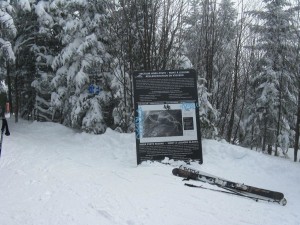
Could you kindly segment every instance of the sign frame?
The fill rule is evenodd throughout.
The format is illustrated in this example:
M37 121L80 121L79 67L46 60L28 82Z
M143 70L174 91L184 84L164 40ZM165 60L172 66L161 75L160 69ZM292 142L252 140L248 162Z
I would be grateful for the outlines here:
M196 70L175 70L153 71L137 71L133 72L134 107L136 143L137 165L146 160L160 161L166 158L185 161L196 160L202 165L203 161L198 102L197 77Z

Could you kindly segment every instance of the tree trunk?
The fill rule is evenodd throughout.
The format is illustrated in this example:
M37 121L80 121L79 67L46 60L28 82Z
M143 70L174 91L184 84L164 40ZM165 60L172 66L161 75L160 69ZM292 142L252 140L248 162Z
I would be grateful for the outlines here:
M281 74L280 80L279 83L280 81L279 96L279 104L278 117L276 133L275 151L275 156L278 156L278 138L280 134L280 126L282 110L282 95L283 87L282 86L283 82L283 70Z
M267 150L269 155L272 155L272 145L269 144Z
M251 127L252 125L251 130L251 139L250 148L252 151L253 147L254 133L254 126L252 123Z
M235 54L235 64L234 69L233 92L232 100L231 113L230 119L228 127L227 140L230 144L231 141L232 133L234 122L235 109L237 96L238 94L238 80L239 64L239 60L241 41L241 36L242 32L240 32L238 38L237 42L237 46Z
M19 100L18 85L18 77L16 73L15 80L15 102L16 100L15 105L15 121L17 124L18 120L19 104Z
M9 105L10 109L9 109L11 113L13 113L12 108L13 110L12 99L12 90L11 86L12 88L11 79L11 71L10 66L8 61L7 64L7 79L8 91L8 95Z
M262 146L262 150L264 153L266 145L267 133L267 119L265 115L264 120L264 130L263 135L262 139L263 137Z
M299 132L300 126L299 128L300 122L300 89L298 92L298 101L297 118L295 131L295 135L294 152L294 162L297 162L297 156L299 145Z

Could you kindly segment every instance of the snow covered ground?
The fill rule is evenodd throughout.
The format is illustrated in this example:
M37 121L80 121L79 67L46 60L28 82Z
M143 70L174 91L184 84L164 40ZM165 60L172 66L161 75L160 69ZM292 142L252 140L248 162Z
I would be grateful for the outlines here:
M120 134L109 130L103 135L92 135L84 133L79 133L58 124L21 121L17 124L9 120L11 136L4 138L2 153L0 161L0 225L164 225L250 225L300 225L300 163L295 163L291 160L271 156L213 140L203 140L203 152L204 162L201 166L197 163L190 165L197 169L231 180L267 189L283 192L288 200L286 207L273 203L259 202L239 197L201 189L186 187L181 178L172 175L172 168L185 163L169 161L171 165L146 162L141 165L136 166L135 142L133 134ZM202 184L208 187L214 187L194 180L192 183Z

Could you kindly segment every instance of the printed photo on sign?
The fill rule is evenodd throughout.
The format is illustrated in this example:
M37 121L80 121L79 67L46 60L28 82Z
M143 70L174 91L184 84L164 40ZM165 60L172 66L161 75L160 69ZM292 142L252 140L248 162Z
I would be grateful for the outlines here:
M183 121L184 130L194 130L193 117L185 117L184 116Z
M157 105L139 105L140 110L142 117L140 126L139 126L142 131L140 135L140 143L153 142L163 142L176 141L197 140L197 133L195 116L195 110L187 110L181 106L183 104L161 104Z
M170 110L172 109L168 110L157 110L145 111L144 114L144 122L143 127L144 125L144 131L143 138L156 137L183 136L182 121L182 113L180 109L176 110Z

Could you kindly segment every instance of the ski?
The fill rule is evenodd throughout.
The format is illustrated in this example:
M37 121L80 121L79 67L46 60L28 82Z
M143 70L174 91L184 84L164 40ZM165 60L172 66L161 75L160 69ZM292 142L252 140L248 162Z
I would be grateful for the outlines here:
M209 174L183 166L178 167L180 168L175 168L172 172L174 175L182 177L186 179L190 179L200 181L211 184L235 193L241 195L249 197L258 200L263 200L267 201L276 202L282 205L286 205L287 201L284 197L283 193L264 189L251 186L234 182Z
M211 188L196 185L192 184L186 183L184 185L189 187L198 188L199 188L212 191L223 193L227 194L234 195L246 198L251 199L257 202L260 201L272 202L281 204L282 206L283 204L276 200L271 199L267 199L259 197L260 196L250 196L246 194L241 193L236 191L230 190L226 191L222 190L219 190Z
M2 147L3 141L3 137L4 131L5 129L5 135L7 136L11 135L10 134L7 121L4 117L2 120L1 136L0 145L0 156L1 158Z
M3 135L4 131L1 131L1 135L0 146L0 156L1 158L2 145L3 139Z

